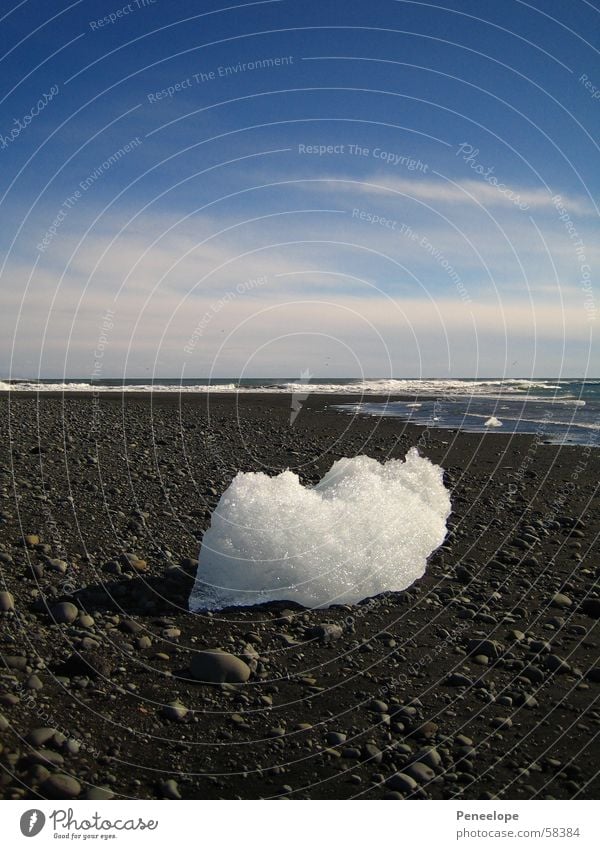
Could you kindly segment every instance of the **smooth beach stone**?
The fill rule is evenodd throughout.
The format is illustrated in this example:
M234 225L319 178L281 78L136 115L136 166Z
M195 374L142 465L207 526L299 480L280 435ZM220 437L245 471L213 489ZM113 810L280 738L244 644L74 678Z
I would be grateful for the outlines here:
M448 677L446 683L450 686L456 687L469 686L469 687L473 685L473 681L462 673L451 673Z
M15 607L13 595L7 591L0 591L0 612L8 612L14 610Z
M571 668L568 662L557 655L551 654L547 656L545 661L546 665L552 672L556 672L562 674L569 672Z
M406 773L413 778L419 783L423 784L427 783L435 778L435 773L433 769L426 764L421 762L415 762L406 768Z
M397 773L388 778L386 784L392 790L404 793L410 793L417 789L417 783L413 777L405 773Z
M572 600L567 596L561 593L556 593L551 600L551 606L561 609L565 609L572 606Z
M78 622L79 626L87 629L93 627L95 623L94 617L84 614L79 617Z
M436 748L430 747L425 747L417 752L414 760L423 763L432 768L436 768L440 766L442 760L440 755Z
M327 733L326 737L326 741L328 746L338 746L346 742L347 736L345 733L332 731Z
M334 623L324 623L312 627L307 630L306 635L307 639L318 639L326 643L342 638L343 633L343 629L338 625Z
M25 671L27 667L27 659L25 656L15 655L5 655L3 659L6 666L10 669L14 669L20 671Z
M114 798L114 794L109 787L100 786L98 787L90 788L85 794L83 798L87 800L106 801L110 800Z
M161 784L160 790L163 796L167 797L169 799L177 799L177 800L182 798L179 790L177 782L173 779L168 779Z
M81 792L81 785L74 777L59 772L48 777L41 786L42 792L50 798L57 799L69 799L78 797Z
M175 721L183 721L188 714L188 710L179 700L174 700L163 708L163 715L168 719Z
M498 641L483 639L484 640L472 639L467 642L467 650L468 654L477 655L482 655L488 658L497 658L503 653L504 648Z
M218 649L196 652L192 657L189 668L192 675L196 680L212 683L245 683L250 676L251 670L245 662L233 655Z
M62 602L52 607L52 614L56 622L60 623L69 624L75 621L79 614L78 608L72 602Z

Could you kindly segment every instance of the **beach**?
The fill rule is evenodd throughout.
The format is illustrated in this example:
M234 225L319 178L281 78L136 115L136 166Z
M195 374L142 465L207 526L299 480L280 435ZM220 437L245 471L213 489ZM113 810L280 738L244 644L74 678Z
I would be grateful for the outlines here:
M600 453L594 447L549 445L534 434L470 433L407 424L399 419L350 415L332 408L380 398L312 394L302 399L291 422L292 396L285 394L12 393L0 396L2 500L0 531L0 675L0 797L8 799L70 798L511 799L593 799L597 794L600 665L596 624L600 615L598 560ZM430 558L425 576L404 592L386 593L358 604L309 611L283 602L204 615L187 611L201 540L218 500L238 471L296 471L305 485L315 484L338 458L366 454L381 461L403 457L412 446L443 468L452 503L448 537ZM194 652L219 648L241 660L249 672L246 682L203 683L189 668Z

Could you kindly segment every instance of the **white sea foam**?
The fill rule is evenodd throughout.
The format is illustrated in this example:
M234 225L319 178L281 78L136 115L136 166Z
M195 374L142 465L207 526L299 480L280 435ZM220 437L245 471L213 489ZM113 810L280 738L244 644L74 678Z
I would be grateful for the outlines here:
M304 487L295 473L286 471L272 478L263 473L239 473L220 499L202 543L195 586L190 597L190 610L214 609L277 600L295 601L308 607L324 607L336 603L354 603L382 592L403 590L424 574L427 556L443 542L451 506L449 494L443 483L443 470L411 449L405 461L391 460L383 464L365 456L338 460L315 487Z
M560 390L560 385L542 381L517 379L465 380L423 378L419 379L370 379L358 380L347 383L309 383L298 381L279 383L264 382L259 385L239 385L233 382L212 385L200 384L161 383L157 381L149 384L91 384L87 382L70 383L66 382L43 383L22 381L11 385L0 381L0 391L39 392L121 392L132 393L136 392L219 393L225 392L252 393L368 394L379 395L411 395L460 397L473 395L495 397L492 393L510 393L519 397L526 396L533 401L532 390ZM538 400L552 400L542 397Z

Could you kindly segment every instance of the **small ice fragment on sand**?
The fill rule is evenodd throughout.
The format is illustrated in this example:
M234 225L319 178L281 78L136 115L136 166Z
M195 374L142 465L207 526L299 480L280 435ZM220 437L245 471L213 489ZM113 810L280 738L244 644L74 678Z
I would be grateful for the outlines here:
M492 416L486 420L484 424L485 427L500 427L504 424L499 419L494 416Z
M230 606L252 605L277 600L294 601L308 607L323 607L337 603L353 603L386 591L398 591L406 588L425 573L426 559L444 540L451 507L449 493L443 484L443 471L412 448L404 461L393 460L383 463L365 456L339 459L315 487L304 487L295 473L288 470L272 478L263 473L238 473L219 501L203 539L195 585L190 596L190 610L220 609Z

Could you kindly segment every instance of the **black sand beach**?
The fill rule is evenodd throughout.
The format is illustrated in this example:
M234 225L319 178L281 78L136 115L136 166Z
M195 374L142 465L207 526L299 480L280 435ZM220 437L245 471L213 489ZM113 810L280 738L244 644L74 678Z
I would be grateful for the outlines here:
M600 610L598 558L600 454L587 448L544 445L533 436L477 435L410 427L395 419L355 418L326 408L360 399L311 395L291 427L289 395L34 396L14 393L0 399L2 505L0 515L0 797L5 798L354 798L583 799L597 796L600 666L596 628ZM220 496L237 471L296 469L305 483L315 483L340 456L402 457L413 444L445 470L453 507L447 541L431 558L425 577L405 592L386 594L353 607L306 611L284 603L208 616L186 611L201 539ZM189 669L193 651L220 648L243 660L251 672L247 682L200 683Z

